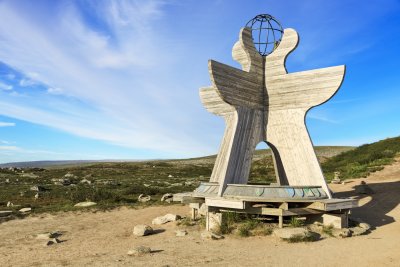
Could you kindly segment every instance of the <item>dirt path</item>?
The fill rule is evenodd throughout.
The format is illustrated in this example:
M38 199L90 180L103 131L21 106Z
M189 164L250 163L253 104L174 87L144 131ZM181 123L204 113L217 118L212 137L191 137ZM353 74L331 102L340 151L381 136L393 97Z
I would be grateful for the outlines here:
M365 180L376 193L372 195L359 198L363 207L353 210L353 216L358 217L368 222L375 228L369 235L342 239L329 238L312 243L302 243L290 244L279 240L272 236L243 238L228 236L223 240L214 241L201 239L199 230L188 228L189 235L182 237L175 237L174 230L178 228L174 223L169 223L161 227L164 231L154 235L140 238L131 234L134 225L143 223L150 224L153 218L168 213L187 215L188 207L179 205L160 207L152 207L138 210L123 208L109 212L62 213L55 215L44 215L40 217L31 217L21 220L9 221L0 225L0 266L163 266L167 265L172 266L400 266L400 162L397 162ZM48 247L43 246L44 241L35 239L35 233L60 230L65 233L59 238L64 242ZM343 185L335 185L331 187L340 196L355 196L354 189L362 180L358 179ZM131 257L126 254L128 250L137 245L146 245L159 252L140 257Z

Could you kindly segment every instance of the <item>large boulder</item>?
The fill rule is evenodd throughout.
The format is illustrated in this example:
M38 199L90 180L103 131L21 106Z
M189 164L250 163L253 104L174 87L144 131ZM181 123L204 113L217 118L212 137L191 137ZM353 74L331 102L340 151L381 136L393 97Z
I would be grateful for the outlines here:
M136 225L133 230L133 234L136 236L142 236L151 235L153 232L153 228L147 225Z
M303 228L278 228L280 229L275 229L273 233L276 236L283 239L289 239L297 237L305 238L308 234L309 236L309 232L307 229Z
M362 227L357 226L355 227L350 228L348 229L352 232L352 236L358 236L362 235L367 234L369 230L367 229L362 228Z
M81 202L74 205L76 207L90 207L96 205L97 205L97 203L88 201L84 202Z
M341 228L343 229L333 229L332 231L332 235L337 238L343 238L350 237L352 233L350 229L346 228Z
M151 200L151 196L142 194L140 194L138 198L138 201L143 203L146 202L150 201Z
M31 212L32 208L28 207L24 208L22 208L18 211L22 213L27 213Z
M0 211L0 217L6 217L12 214L12 211L7 211L9 210L5 211Z
M162 202L169 200L167 199L172 199L173 198L173 194L169 193L167 193L163 195L161 199Z
M152 224L155 225L159 225L164 224L170 222L179 220L181 217L181 216L173 214L166 214L166 215L158 217L152 220Z

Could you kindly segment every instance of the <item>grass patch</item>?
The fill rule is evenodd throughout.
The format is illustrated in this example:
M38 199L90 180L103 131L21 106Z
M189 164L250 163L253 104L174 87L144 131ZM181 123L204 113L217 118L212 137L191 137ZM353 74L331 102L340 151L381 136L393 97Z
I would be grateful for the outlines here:
M371 144L366 144L349 151L344 152L328 159L324 162L321 165L327 180L332 180L334 176L334 171L340 171L342 179L366 177L371 173L381 170L384 166L392 163L394 159L400 152L400 137L398 137L385 139Z
M304 220L303 220L298 217L292 216L290 220L290 227L294 227L295 228L304 226Z
M322 228L322 233L323 233L329 236L333 236L333 229L334 229L333 225L325 226L325 224Z

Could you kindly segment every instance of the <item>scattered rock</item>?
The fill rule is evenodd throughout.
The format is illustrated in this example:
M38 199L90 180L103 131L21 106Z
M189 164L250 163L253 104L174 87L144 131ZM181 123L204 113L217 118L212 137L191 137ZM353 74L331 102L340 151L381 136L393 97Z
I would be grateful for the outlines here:
M173 178L174 176L170 174L169 176L168 174L168 178Z
M45 191L45 188L43 186L35 185L31 187L30 188L31 191L35 191L40 192Z
M303 228L278 228L280 229L275 229L273 233L276 236L283 239L290 239L296 237L306 237L309 233L309 231L307 229Z
M173 194L169 193L167 193L163 195L161 199L162 203L163 202L169 199L173 198Z
M146 202L150 201L151 200L151 196L142 194L140 194L138 198L138 201L143 203Z
M153 228L147 225L136 225L133 230L133 234L136 236L142 236L151 235L153 232Z
M19 194L22 198L25 194L25 192L24 191L20 191Z
M56 238L52 238L52 239L47 241L45 244L45 246L49 246L60 243L62 242Z
M166 214L166 215L158 217L152 220L152 224L155 225L159 225L164 224L170 222L179 220L181 217L181 216L173 214Z
M360 222L358 226L364 229L369 230L371 229L371 227L368 223L362 222Z
M138 246L131 250L129 250L127 254L130 256L141 256L146 254L150 254L152 252L150 247L142 246Z
M15 205L10 201L7 202L7 207L12 207Z
M12 211L0 211L0 217L6 217L12 214Z
M189 233L185 230L176 230L175 232L177 237L182 237L187 235Z
M341 229L333 229L332 231L332 235L337 238L343 238L350 237L352 233L348 228L343 228Z
M374 194L374 191L367 185L365 181L361 181L360 185L355 186L355 192L358 194Z
M83 179L78 183L83 184L91 185L92 182L89 180L85 178Z
M213 232L206 231L201 233L201 237L204 239L219 240L224 238L224 236L213 233Z
M40 233L36 235L36 239L51 239L55 238L55 239L63 234L59 233L61 232L55 231L57 232L52 232Z
M358 227L353 227L348 229L352 232L352 236L358 236L366 234L369 230L356 226Z
M23 208L19 210L19 212L24 213L26 213L31 212L32 208L28 207L27 208Z
M78 177L73 174L69 172L63 176L66 178L75 178Z
M96 205L97 205L97 203L88 201L84 202L81 202L74 205L74 207L90 207Z
M40 195L38 194L40 193L36 193L34 197L36 199L38 199Z
M10 179L7 178L5 181L5 183L10 183Z

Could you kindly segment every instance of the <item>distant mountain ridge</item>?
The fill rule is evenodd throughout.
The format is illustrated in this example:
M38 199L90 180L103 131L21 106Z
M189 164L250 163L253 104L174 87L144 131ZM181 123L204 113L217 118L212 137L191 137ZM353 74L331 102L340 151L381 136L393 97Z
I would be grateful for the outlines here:
M21 168L40 168L60 166L83 165L88 164L110 162L127 162L160 161L160 159L136 160L131 160L127 159L123 160L106 159L102 160L49 160L37 161L15 162L6 163L0 164L0 168L6 168L10 167ZM318 156L322 157L327 158L331 157L346 151L354 149L354 147L348 146L315 146L315 150ZM188 162L207 159L211 161L215 160L216 154L207 156L194 158L180 159L166 159L162 161L183 161ZM265 155L265 153L270 154L269 149L260 149L255 152L253 160L256 160Z
M19 168L41 168L55 166L74 165L78 165L94 163L109 162L139 162L143 160L55 160L53 161L49 160L47 161L37 161L17 162L13 162L0 164L0 168L6 168L10 167Z

